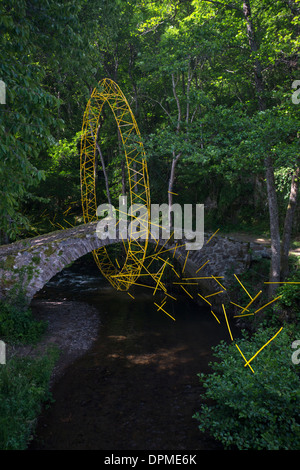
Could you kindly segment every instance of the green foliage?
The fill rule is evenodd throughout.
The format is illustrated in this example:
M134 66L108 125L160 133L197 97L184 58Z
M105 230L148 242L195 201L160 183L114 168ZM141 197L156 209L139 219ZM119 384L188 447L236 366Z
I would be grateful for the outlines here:
M284 305L284 306L291 307L299 312L300 310L300 290L298 285L290 285L286 284L277 292L283 297L280 299L280 303ZM296 277L292 277L294 278L288 278L291 279L296 279ZM297 282L299 282L299 276Z
M254 373L248 367L244 367L244 361L234 342L229 344L222 341L217 347L213 348L216 361L211 364L212 374L198 374L205 390L200 410L193 415L199 422L199 430L208 432L228 449L251 450L300 450L300 391L298 370L299 366L293 364L291 358L292 352L291 345L294 340L299 338L299 332L294 331L291 327L285 325L283 329L270 344L261 351L251 363ZM243 331L243 337L239 339L237 343L245 358L249 359L277 333L273 328L259 329L251 338Z
M279 305L283 310L288 312L289 318L299 325L300 323L300 284L289 284L287 283L278 288L278 295L281 295L281 298L279 300ZM299 270L287 278L286 282L296 282L300 283L300 272Z
M1 300L0 303L0 337L1 339L11 343L30 343L32 344L37 342L45 331L46 327L46 323L42 321L37 321L33 316L30 308L22 306L18 303L16 304Z
M50 400L49 383L51 373L54 365L58 357L58 350L53 348L48 350L47 354L42 357L33 359L25 358L14 358L8 361L6 365L1 365L0 370L0 450L24 450L26 449L34 431L35 422L41 410L42 403Z
M45 181L41 185L44 195L49 199L51 207L54 213L67 205L71 201L78 201L80 197L79 164L79 151L81 132L78 132L72 139L61 139L52 146L49 150L49 158Z
M50 137L50 128L55 122L53 115L57 102L55 98L39 85L45 75L36 55L38 46L34 41L34 37L37 32L25 1L18 2L14 1L8 3L0 2L2 12L1 19L1 55L0 74L6 85L7 103L2 106L0 117L0 135L1 149L0 184L2 193L0 200L0 227L14 240L18 231L18 225L26 225L27 221L20 212L20 202L27 192L29 187L40 182L44 175L35 165L33 159L46 147Z
M207 209L206 218L210 225L250 227L258 221L268 223L263 158L268 151L272 156L276 177L281 223L284 216L290 183L289 171L297 164L299 107L291 103L292 81L297 78L296 67L299 42L299 8L296 2L250 0L258 50L251 51L241 2L168 1L80 0L61 2L50 0L44 3L26 0L5 2L0 0L1 55L0 78L7 84L7 104L0 109L0 227L2 238L33 235L53 229L48 218L66 226L63 215L72 201L77 201L76 216L81 212L80 203L79 160L75 140L81 128L83 112L92 89L101 78L110 77L118 83L130 103L145 142L151 185L151 196L158 202L165 202L173 151L182 153L176 168L175 192L181 195L175 202L202 203L208 198L213 200L215 209ZM104 107L104 124L99 137L108 175L112 199L116 200L121 190L123 152L118 146L115 122L109 111ZM261 63L266 110L258 113L254 71L256 60ZM99 164L97 187L100 201L105 197L105 187ZM258 195L255 178L260 178L262 186ZM67 222L73 224L74 220L68 217Z
M61 128L63 114L59 107L63 105L62 94L54 89L52 73L58 82L68 69L75 71L78 64L74 59L74 51L78 50L79 36L77 32L79 11L83 2L79 0L72 2L56 2L52 0L43 3L25 0L7 2L0 0L1 15L0 20L1 33L0 37L1 53L0 76L6 85L6 105L1 105L0 122L0 228L10 239L15 240L22 226L28 228L29 220L22 212L21 204L30 194L32 188L40 183L44 177L41 162L45 157L48 148Z

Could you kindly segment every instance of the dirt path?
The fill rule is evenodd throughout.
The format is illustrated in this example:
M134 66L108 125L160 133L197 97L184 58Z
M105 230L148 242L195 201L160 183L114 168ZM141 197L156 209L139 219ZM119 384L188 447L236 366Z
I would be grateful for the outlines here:
M230 237L242 242L250 242L259 244L268 247L272 246L271 245L271 239L265 237L253 235L243 232L221 232L220 230L219 234L225 236ZM292 248L289 253L295 255L300 256L300 247L296 248ZM298 237L296 241L300 241L300 237Z

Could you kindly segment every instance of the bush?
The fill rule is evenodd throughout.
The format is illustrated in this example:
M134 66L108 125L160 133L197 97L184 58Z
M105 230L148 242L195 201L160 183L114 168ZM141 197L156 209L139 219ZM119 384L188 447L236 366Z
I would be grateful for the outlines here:
M58 355L58 349L51 349L45 356L33 359L23 358L12 358L7 364L0 367L0 450L22 450L26 449L33 433L36 419L40 412L42 403L50 399L49 384L50 377L53 367Z
M278 295L283 296L279 300L279 305L286 316L288 318L295 323L298 324L300 323L300 290L298 284L290 284L286 283L278 288ZM300 271L296 271L286 280L289 282L300 282Z
M35 320L30 309L20 305L18 303L14 304L10 303L11 302L0 301L0 336L1 340L14 343L36 343L46 328L46 322Z
M203 385L206 390L203 397L209 400L202 404L199 412L195 413L193 417L199 421L199 429L203 432L207 431L217 440L221 441L225 449L234 448L241 450L300 450L300 400L299 377L297 373L299 366L294 364L291 359L292 353L291 344L296 339L300 339L299 330L296 334L290 326L285 325L283 329L256 357L251 363L254 373L248 367L244 367L244 361L234 342L228 345L223 340L217 347L213 348L214 354L218 361L211 363L212 373L207 375L203 374L198 374ZM250 359L268 340L272 338L278 329L269 328L264 330L260 329L249 340L249 335L244 331L237 343L246 359Z

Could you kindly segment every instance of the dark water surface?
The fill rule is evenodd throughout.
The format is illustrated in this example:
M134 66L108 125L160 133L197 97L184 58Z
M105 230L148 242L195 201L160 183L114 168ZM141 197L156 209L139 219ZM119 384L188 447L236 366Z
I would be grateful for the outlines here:
M97 307L101 321L99 334L92 349L68 368L63 376L53 388L54 403L42 413L38 423L36 437L30 449L75 450L79 449L90 450L217 450L221 448L218 443L199 432L196 420L191 417L200 408L202 388L196 373L209 371L209 362L212 358L211 347L223 339L228 340L228 332L225 322L218 323L208 309L197 306L186 296L176 294L177 301L170 300L164 307L177 321L174 321L163 312L157 312L153 304L154 298L150 289L136 288L134 301L128 294L116 291L90 267L88 273L80 268L72 267L54 278L39 296L50 299L64 298L85 301Z

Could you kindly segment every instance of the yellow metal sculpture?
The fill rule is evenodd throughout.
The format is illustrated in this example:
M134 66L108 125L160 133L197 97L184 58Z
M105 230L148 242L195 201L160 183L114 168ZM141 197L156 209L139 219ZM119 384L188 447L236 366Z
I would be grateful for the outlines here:
M81 183L81 191L83 214L85 223L92 222L98 220L97 211L97 203L95 177L95 163L97 152L97 139L102 110L104 105L108 105L114 116L123 145L128 173L130 200L131 206L135 205L136 209L140 205L147 208L148 213L139 216L142 241L132 238L130 233L124 245L126 253L126 260L122 267L115 265L111 260L105 246L93 251L94 258L101 272L117 290L128 290L139 276L145 259L148 241L150 213L150 200L149 181L144 149L139 130L135 119L126 98L116 83L110 79L104 78L93 91L84 113L82 130L80 167Z
M170 266L181 282L172 282L177 285L191 298L193 297L184 286L197 284L199 279L214 279L223 289L205 296L198 294L211 308L211 312L219 324L221 323L213 311L211 302L206 300L227 290L217 279L224 276L194 277L190 278L183 276L189 252L187 252L181 273L179 275L171 262L163 259L160 255L167 252L173 251L173 258L177 249L182 245L164 249L167 242L158 250L158 240L153 254L146 256L149 235L150 213L150 198L149 181L144 150L139 130L133 114L125 97L117 84L109 79L103 79L94 90L88 103L84 114L82 131L80 168L82 205L85 223L98 221L95 177L96 157L98 149L97 140L102 110L103 106L107 103L113 113L123 145L128 173L131 208L135 204L137 210L140 205L148 211L138 217L141 229L139 233L144 242L139 242L132 234L131 230L132 224L129 225L130 231L125 240L123 239L126 256L125 264L121 267L116 259L116 266L111 260L105 246L93 252L94 258L101 272L116 289L126 291L131 298L135 297L127 291L132 285L148 287L153 289L153 295L162 295L161 304L154 302L155 306L175 321L174 317L163 308L169 299L177 300L167 290L162 278L166 265ZM243 310L239 317L255 314L279 298L280 296L253 312L247 313L251 304L255 301L262 291L252 297L235 274L236 279L247 293L251 300L245 307L230 303ZM236 343L235 345L244 360L244 367L248 367L254 373L253 367L249 363L280 333L281 329L248 360ZM143 267L145 272L142 276L149 276L155 282L155 287L135 282L140 277ZM164 262L161 267L155 274L149 271L150 265L155 260ZM231 341L234 341L224 304L222 304L225 319ZM208 259L196 272L197 274L209 261ZM215 232L206 243L208 243L217 232ZM120 215L116 225L120 222ZM131 215L131 219L137 218Z

